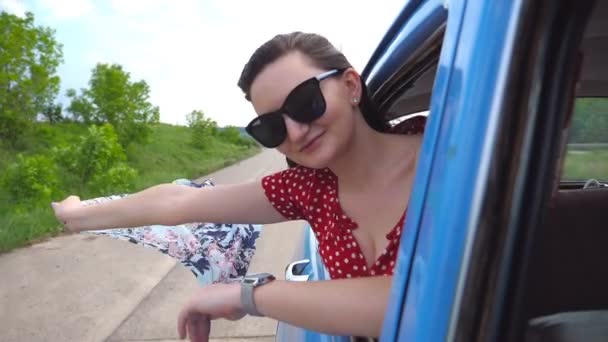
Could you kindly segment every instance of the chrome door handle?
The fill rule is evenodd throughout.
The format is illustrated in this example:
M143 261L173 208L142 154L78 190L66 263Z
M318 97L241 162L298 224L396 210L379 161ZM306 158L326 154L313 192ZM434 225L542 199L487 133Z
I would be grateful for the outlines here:
M306 267L310 263L310 259L303 259L291 263L286 267L285 274L285 279L289 281L304 281L302 282L308 281L310 274L303 274Z

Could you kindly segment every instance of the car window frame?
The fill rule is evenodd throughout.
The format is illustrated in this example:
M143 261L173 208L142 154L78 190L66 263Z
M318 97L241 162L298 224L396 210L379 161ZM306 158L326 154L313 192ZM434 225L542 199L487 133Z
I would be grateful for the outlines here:
M514 47L522 46L515 38L521 36L523 18L535 14L530 1L491 3L471 0L449 3L450 13L438 72L433 91L431 108L406 224L402 238L389 307L385 320L382 340L426 341L431 340L469 340L462 334L479 333L481 327L491 334L501 331L504 325L486 323L483 327L475 317L487 307L477 302L472 306L465 305L467 301L480 299L466 294L466 284L481 281L496 287L492 290L482 289L483 298L498 293L505 280L503 273L499 282L494 280L499 272L479 271L471 261L477 244L489 248L488 233L495 222L502 225L495 237L502 241L503 248L496 251L495 261L501 271L511 271L501 263L510 261L514 238L522 227L538 221L538 213L545 198L542 189L552 185L550 152L555 152L560 116L554 116L543 126L536 121L529 128L525 122L538 119L540 115L524 116L525 111L512 105L512 101L524 101L504 92L509 88L518 87L529 91L521 81L515 83L508 71L514 66L525 65L530 61L518 56ZM450 202L446 193L455 194L460 190L465 194L458 194L465 202L451 204L463 212L449 215L436 208ZM552 138L552 148L532 151L537 129ZM534 170L529 169L529 157L533 154L544 156L545 166ZM522 208L520 199L527 190L532 195L529 208ZM472 99L474 84L486 93ZM487 63L484 74L474 72L481 61ZM508 180L507 191L500 187L496 179ZM538 96L526 99L538 110ZM450 155L450 146L453 151L466 150L465 155ZM492 303L503 312L511 312L499 303ZM454 132L454 122L458 122L463 133ZM441 239L430 239L434 232L435 236L449 233ZM507 204L499 212L495 210L498 203ZM511 125L501 125L507 119L512 119ZM519 147L514 155L507 152L513 152L512 146ZM523 220L522 212L531 215ZM498 127L509 128L499 133ZM530 36L527 42L540 37ZM504 143L519 142L520 146ZM486 234L478 234L482 227ZM539 56L533 56L532 61L537 61ZM463 187L461 182L472 188Z
M478 233L471 245L471 253L469 273L463 283L464 292L459 311L455 313L454 338L468 340L522 341L526 323L522 321L523 295L528 256L534 240L536 228L541 224L542 214L555 188L556 170L555 156L559 156L563 127L572 109L573 98L581 60L578 50L590 11L587 3L554 4L542 1L522 1L521 16L516 36L516 59L509 71L509 87L506 97L512 100L502 109L503 118L497 144L493 155L496 160L493 166L496 185L503 184L502 194L498 185L492 193L487 193L482 214L484 223L477 228ZM514 113L519 113L517 118L504 119Z

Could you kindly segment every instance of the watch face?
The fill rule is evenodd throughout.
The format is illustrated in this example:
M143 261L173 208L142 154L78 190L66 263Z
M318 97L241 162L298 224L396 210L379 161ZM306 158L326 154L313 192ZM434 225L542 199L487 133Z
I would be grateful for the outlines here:
M245 278L241 281L245 284L252 285L254 285L258 283L258 279L256 278Z

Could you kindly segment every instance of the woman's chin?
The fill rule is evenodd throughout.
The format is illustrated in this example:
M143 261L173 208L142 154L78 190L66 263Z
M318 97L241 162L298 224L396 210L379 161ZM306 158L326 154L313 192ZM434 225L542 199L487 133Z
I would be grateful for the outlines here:
M310 168L317 169L321 169L325 168L329 166L332 159L328 157L326 153L321 149L313 154L299 155L291 159L298 164Z

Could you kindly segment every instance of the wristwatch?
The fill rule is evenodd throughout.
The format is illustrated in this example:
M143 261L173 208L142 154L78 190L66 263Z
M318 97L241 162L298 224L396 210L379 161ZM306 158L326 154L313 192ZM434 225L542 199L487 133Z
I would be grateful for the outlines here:
M246 275L241 282L241 303L244 310L247 314L255 316L263 316L257 309L254 300L253 296L253 292L254 288L264 285L276 279L272 274L268 273L257 273L255 274Z

